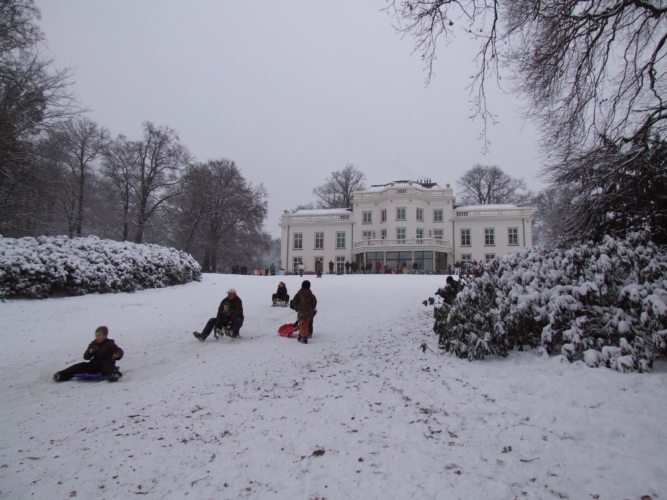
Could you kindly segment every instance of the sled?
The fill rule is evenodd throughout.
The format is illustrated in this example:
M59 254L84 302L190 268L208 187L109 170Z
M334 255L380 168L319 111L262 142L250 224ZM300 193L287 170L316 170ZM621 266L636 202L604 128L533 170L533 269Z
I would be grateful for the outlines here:
M289 338L290 337L295 333L299 331L299 326L294 326L294 324L292 323L282 325L278 330L278 333L280 336Z
M287 307L288 305L288 301L275 299L272 304L272 307L279 307L277 306L283 307Z
M231 338L232 334L232 333L231 329L227 328L214 328L214 335L215 339L218 339L226 336ZM239 335L240 336L236 338L238 338L241 336Z
M82 381L102 381L106 380L106 376L102 375L102 373L84 373L82 374L74 374L72 378ZM117 369L120 367L116 367L118 372L121 372Z
M83 374L77 374L73 375L73 378L82 381L101 381L106 380L106 377L100 373L88 374L90 373L85 373Z

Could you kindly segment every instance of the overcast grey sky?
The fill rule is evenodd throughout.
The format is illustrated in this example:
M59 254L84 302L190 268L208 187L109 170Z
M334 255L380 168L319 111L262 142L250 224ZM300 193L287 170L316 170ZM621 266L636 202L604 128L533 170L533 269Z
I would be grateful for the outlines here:
M275 237L279 236L279 218L283 211L313 200L312 189L350 161L366 174L370 185L401 179L431 178L442 185L452 183L476 163L498 165L512 176L523 177L534 191L543 186L537 177L539 162L535 129L519 117L517 99L494 89L489 100L500 121L490 129L491 153L482 155L481 122L472 120L467 86L475 70L473 61L475 46L461 34L454 44L440 49L433 80L427 88L420 54L412 54L413 41L396 34L383 0L272 0L248 2L225 0L110 0L103 2L84 0L37 0L49 50L57 66L74 69L74 92L83 106L92 110L86 115L109 129L114 137L120 133L138 139L144 120L173 127L198 161L225 158L235 161L249 182L266 185L270 212L265 227Z

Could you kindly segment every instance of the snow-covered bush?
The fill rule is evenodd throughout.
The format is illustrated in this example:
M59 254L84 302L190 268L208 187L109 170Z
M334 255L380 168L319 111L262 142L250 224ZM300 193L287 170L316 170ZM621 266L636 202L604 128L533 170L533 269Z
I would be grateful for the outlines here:
M648 235L635 233L623 240L607 237L599 244L588 243L566 250L560 249L549 251L539 247L531 248L484 263L451 304L444 303L436 308L434 329L439 336L439 347L462 358L481 359L490 354L505 356L512 348L541 347L540 352L559 353L569 360L581 356L589 366L605 365L621 371L633 370L648 371L657 355L667 355L667 252L649 241Z
M200 266L189 254L157 245L102 240L94 236L70 239L66 236L12 239L0 237L0 298L18 295L34 298L45 298L54 293L69 295L82 295L88 293L130 292L141 289L165 287L201 279Z

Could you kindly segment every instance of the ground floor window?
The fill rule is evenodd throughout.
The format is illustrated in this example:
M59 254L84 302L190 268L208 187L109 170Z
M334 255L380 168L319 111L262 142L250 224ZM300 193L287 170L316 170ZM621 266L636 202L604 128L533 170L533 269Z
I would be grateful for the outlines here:
M366 255L366 261L371 261L374 266L377 261L379 261L384 267L384 252L367 252Z
M343 256L337 256L336 259L336 272L339 273L344 273L345 269L345 257Z
M386 262L390 267L393 271L398 272L397 269L398 269L397 265L405 265L410 272L412 269L412 251L403 251L401 252L386 252Z
M487 262L493 260L495 258L495 254L485 254L485 259Z
M433 263L434 265L433 256L433 251L414 251L414 259L416 263L423 262L423 271L434 271Z
M472 260L472 255L470 254L461 254L461 261L464 262L471 262Z
M447 259L447 254L442 252L435 252L435 269L440 271L440 270L444 271L447 267L448 264Z
M293 266L292 271L297 272L298 272L298 267L302 262L302 257L293 257Z

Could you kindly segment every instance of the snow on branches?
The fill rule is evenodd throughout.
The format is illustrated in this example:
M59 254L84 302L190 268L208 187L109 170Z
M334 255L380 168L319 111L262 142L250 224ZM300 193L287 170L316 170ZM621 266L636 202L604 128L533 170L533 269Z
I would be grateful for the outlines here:
M633 233L625 239L606 238L599 244L587 243L568 249L546 250L540 247L529 248L511 255L497 258L483 265L451 304L444 303L436 307L434 331L439 335L439 347L462 358L481 359L488 355L506 356L512 348L539 347L538 354L557 353L570 360L581 359L590 366L604 365L622 371L637 369L641 372L649 371L656 356L667 354L667 252L651 242L647 233Z
M0 235L0 298L18 295L33 298L45 298L54 293L69 295L80 295L91 293L132 292L136 290L169 286L201 279L200 265L188 254L174 249L151 244L138 244L99 239L95 236L71 239L66 236L46 237L4 238Z

